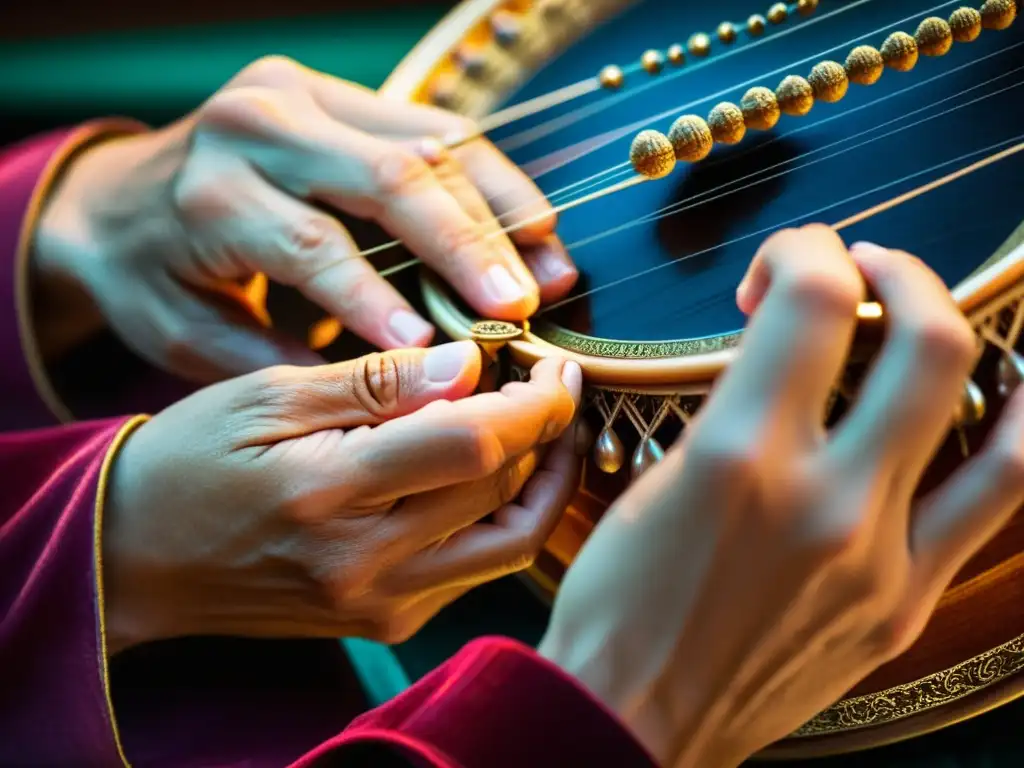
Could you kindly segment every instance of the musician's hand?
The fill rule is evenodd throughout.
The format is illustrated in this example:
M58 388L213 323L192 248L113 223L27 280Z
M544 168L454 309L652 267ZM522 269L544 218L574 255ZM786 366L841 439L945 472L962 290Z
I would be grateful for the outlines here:
M544 301L564 295L578 276L553 230L555 215L535 185L491 144L482 138L450 152L426 138L468 135L475 129L466 119L434 108L386 100L367 90L274 57L251 64L189 117L153 133L99 144L75 160L46 208L35 242L37 287L49 310L39 313L42 327L58 326L58 312L82 293L99 307L93 318L73 317L62 327L74 333L104 320L134 349L153 362L188 378L209 381L277 364L317 362L307 349L262 329L262 297L242 289L256 273L296 287L357 334L381 348L424 346L434 331L360 253L360 245L320 206L375 220L443 276L485 317L524 320ZM496 230L515 223L527 224L509 237ZM44 348L60 345L42 332Z
M104 524L104 574L111 651L149 640L195 634L259 636L362 636L393 643L409 636L439 609L475 585L526 567L539 551L578 485L579 467L571 428L583 378L577 365L548 359L534 367L530 382L511 383L498 392L469 397L480 374L479 352L471 342L461 342L424 350L406 350L324 367L273 368L207 388L162 412L132 435L116 460Z
M740 306L755 310L738 358L725 374L684 439L618 501L600 525L563 583L542 651L580 679L622 716L664 766L734 767L751 753L792 732L914 641L955 572L1024 503L1024 391L1013 397L987 447L937 490L922 499L911 499L924 469L946 434L977 353L974 335L940 280L917 260L903 253L864 246L848 251L833 231L817 226L774 235L761 250L740 293ZM888 309L888 339L848 415L829 433L822 427L826 403L844 365L864 287L861 274Z

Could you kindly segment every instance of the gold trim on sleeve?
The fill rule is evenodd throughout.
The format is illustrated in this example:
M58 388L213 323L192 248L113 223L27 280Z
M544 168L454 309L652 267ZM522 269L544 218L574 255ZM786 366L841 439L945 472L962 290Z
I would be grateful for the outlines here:
M123 768L131 768L123 748L114 710L110 686L109 675L105 613L105 599L103 585L102 531L103 525L103 514L106 503L110 474L116 457L126 441L134 431L148 420L149 416L141 415L130 419L120 428L107 451L99 474L94 511L94 540L95 584L96 589L99 636L99 651L102 682L108 715L116 748Z
M85 124L71 133L61 146L52 154L37 181L22 221L14 264L15 305L19 336L26 364L39 396L54 416L62 423L73 422L74 416L59 397L48 375L39 350L34 333L29 274L29 264L34 235L43 208L51 190L59 179L69 160L85 147L100 140L142 132L149 129L142 124L128 119L112 119Z

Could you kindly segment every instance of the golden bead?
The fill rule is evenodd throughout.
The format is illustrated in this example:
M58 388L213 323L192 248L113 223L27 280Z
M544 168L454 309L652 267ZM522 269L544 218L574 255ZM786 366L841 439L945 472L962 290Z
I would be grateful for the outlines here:
M1003 30L1009 27L1015 19L1017 11L1015 0L987 0L982 6L980 12L984 28L992 30Z
M693 55L699 57L705 57L710 53L711 43L709 36L704 33L696 33L689 38L687 45L689 52Z
M669 62L676 66L681 65L685 63L685 55L683 46L679 44L672 44L667 50L667 58Z
M636 135L632 143L630 151L630 161L635 171L649 179L658 179L669 175L675 167L676 161L675 151L671 142L664 134L654 130L645 130Z
M798 11L801 15L808 16L814 13L818 6L818 0L798 0L797 7Z
M980 35L982 30L982 16L975 8L963 7L954 11L951 15L948 22L952 32L953 39L957 42L963 43L975 41Z
M608 65L602 69L599 75L599 82L602 87L609 90L616 90L622 87L624 80L624 74L622 69L615 65Z
M838 102L846 95L849 83L844 67L836 61L824 61L814 66L807 80L811 85L815 99L828 103Z
M901 72L906 72L912 70L918 61L918 48L915 39L906 32L899 31L893 33L886 39L881 48L881 52L884 62L889 68Z
M854 48L847 57L845 67L849 81L863 85L871 85L877 82L883 73L884 67L884 61L880 52L872 46L862 45Z
M771 6L767 14L767 17L770 22L774 24L781 24L787 19L788 13L787 3L779 2Z
M794 116L803 116L810 112L814 103L814 95L812 87L807 80L799 76L791 75L782 80L775 92L776 99L782 112Z
M641 65L646 72L653 75L659 73L663 69L665 60L664 55L659 51L654 49L650 49L643 54L641 60Z
M712 151L714 139L710 128L704 119L696 115L683 115L674 122L669 131L668 137L673 146L677 160L685 162L698 162L706 157Z
M767 24L765 17L759 14L755 14L750 16L746 24L747 33L754 37L761 36L764 32Z
M725 44L729 44L735 41L737 37L737 31L735 27L731 22L725 21L718 26L716 34L720 41Z
M775 93L766 87L757 86L748 90L741 100L740 104L745 124L748 128L756 130L769 130L777 124L781 115L781 110Z
M928 17L921 22L915 34L915 38L920 53L927 56L941 56L947 53L951 49L953 42L952 32L949 25L945 20L938 17Z
M715 141L722 144L736 144L742 140L746 132L746 128L742 110L735 104L728 102L722 102L715 106L710 113L707 121Z

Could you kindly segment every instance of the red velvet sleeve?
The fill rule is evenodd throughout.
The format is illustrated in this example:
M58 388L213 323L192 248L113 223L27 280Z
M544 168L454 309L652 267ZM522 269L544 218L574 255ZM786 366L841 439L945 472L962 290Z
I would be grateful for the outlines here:
M102 626L102 590L99 575L98 529L109 457L138 420L118 420L78 424L27 433L0 434L0 475L3 479L0 515L0 765L120 765L119 748L107 693L107 671Z
M2 765L134 766L138 768L193 768L244 764L253 768L311 768L318 765L381 766L380 749L390 749L413 765L431 768L562 768L574 765L613 765L623 768L652 768L653 763L621 724L572 679L527 648L510 640L492 637L476 641L397 698L348 722L353 712L340 705L348 686L324 685L333 658L342 657L340 645L329 641L265 642L261 659L224 678L238 651L213 643L200 653L185 640L165 644L143 683L126 692L111 684L104 639L101 538L106 479L119 446L141 419L81 423L43 430L0 435L0 475L5 479L0 508L0 758ZM321 657L303 681L275 678L272 669L286 665L289 656L308 659L317 653Z
M370 745L387 746L416 765L433 768L566 768L570 766L614 766L618 768L656 768L653 760L617 719L569 676L525 646L506 638L482 638L467 645L461 652L398 697L356 719L341 735L328 741L296 763L294 768L354 764L345 760Z

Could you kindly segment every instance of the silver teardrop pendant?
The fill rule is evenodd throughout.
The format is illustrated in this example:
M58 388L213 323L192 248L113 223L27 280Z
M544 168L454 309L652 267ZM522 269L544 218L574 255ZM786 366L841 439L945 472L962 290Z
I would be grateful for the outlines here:
M611 427L606 427L601 432L594 447L594 460L600 470L608 474L614 474L622 468L624 461L624 448L619 438Z
M631 475L634 480L638 478L645 472L660 461L664 456L664 450L658 441L653 438L645 438L640 444L634 453L631 465Z
M998 391L1001 397L1008 398L1024 380L1024 359L1018 354L1012 350L1004 353L1000 359L997 368L997 381Z

